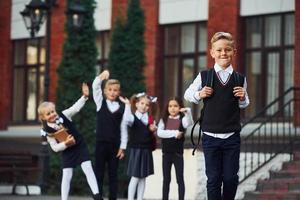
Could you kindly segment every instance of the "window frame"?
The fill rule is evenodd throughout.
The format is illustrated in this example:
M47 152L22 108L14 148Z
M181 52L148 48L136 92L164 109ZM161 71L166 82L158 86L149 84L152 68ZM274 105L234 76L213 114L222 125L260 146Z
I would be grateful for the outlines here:
M40 98L40 88L41 70L39 70L47 64L41 62L41 52L42 48L45 48L45 41L44 37L37 37L33 39L22 39L12 40L12 47L13 45L12 54L12 61L11 59L12 66L11 71L12 69L12 80L11 84L12 94L12 101L11 118L10 120L12 125L29 124L27 125L33 124L37 124L39 120L37 110L38 104L43 101L44 93ZM15 69L24 69L23 77L24 95L21 103L23 106L23 110L21 114L21 120L15 120L15 113L17 116L19 111L15 111L15 93L14 89L15 83ZM36 78L35 83L36 89L35 93L36 95L35 99L36 103L35 114L35 119L28 119L27 112L27 106L28 108L27 102L29 95L29 90L28 86L29 78L29 71L33 69L36 70ZM27 55L29 46L31 41L37 41L36 49L37 47L37 62L34 64L27 64L28 60ZM24 59L22 64L15 64L15 55L18 41L19 42L25 43L23 47L24 48L22 54Z

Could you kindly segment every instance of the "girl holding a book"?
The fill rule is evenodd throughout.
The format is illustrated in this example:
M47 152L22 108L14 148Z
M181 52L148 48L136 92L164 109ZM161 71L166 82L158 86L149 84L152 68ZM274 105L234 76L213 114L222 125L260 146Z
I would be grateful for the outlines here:
M59 114L57 114L54 103L50 102L44 102L39 105L38 110L39 117L42 123L43 127L41 131L41 135L46 137L53 151L57 152L61 152L62 160L62 164L63 170L61 188L61 200L67 200L69 195L70 185L73 173L73 168L80 165L87 179L89 185L93 194L95 200L100 200L100 196L96 179L92 166L87 146L82 136L76 129L72 122L72 117L81 110L88 98L89 94L89 89L86 83L82 83L82 97L73 105L69 108L64 110Z

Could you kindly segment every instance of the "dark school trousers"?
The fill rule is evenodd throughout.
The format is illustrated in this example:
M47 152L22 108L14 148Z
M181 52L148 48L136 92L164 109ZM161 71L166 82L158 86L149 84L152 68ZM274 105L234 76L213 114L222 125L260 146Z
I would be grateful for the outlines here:
M183 154L175 153L163 153L163 160L162 164L163 170L163 200L168 200L169 198L169 187L171 179L171 170L172 164L174 164L176 176L176 178L178 186L178 199L180 200L184 200L185 191L184 176L183 177L184 171L184 167Z
M118 166L119 160L116 156L119 148L119 146L112 143L98 141L96 142L95 157L95 173L99 189L99 193L103 196L103 185L104 175L107 167L108 172L109 188L109 200L116 200L117 198L118 186Z
M240 145L240 133L236 133L228 138L224 139L216 138L209 136L205 134L202 135L202 143L205 160L206 175L208 179L207 182L207 194L208 200L234 200L238 184L239 177L238 176L239 167ZM223 183L223 191L221 191L222 185Z

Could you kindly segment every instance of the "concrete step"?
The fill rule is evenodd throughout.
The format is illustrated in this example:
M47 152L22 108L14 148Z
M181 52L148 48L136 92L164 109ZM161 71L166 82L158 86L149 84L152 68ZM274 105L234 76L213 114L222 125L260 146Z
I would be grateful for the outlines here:
M273 179L295 178L300 178L300 170L296 169L294 170L288 170L274 171L270 171L270 178Z
M300 172L300 160L295 160L297 161L286 162L288 163L283 163L282 170L299 170Z
M261 192L249 192L245 193L245 196L243 200L300 200L300 190L296 191L288 192L275 191Z
M287 192L294 189L299 185L300 185L300 178L280 178L282 179L278 179L260 180L258 181L256 190L259 191L276 191Z

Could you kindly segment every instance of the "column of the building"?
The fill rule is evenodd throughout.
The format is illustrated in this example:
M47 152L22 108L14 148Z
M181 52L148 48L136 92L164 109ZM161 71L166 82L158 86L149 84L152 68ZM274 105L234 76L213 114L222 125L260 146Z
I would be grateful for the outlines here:
M240 26L239 18L240 6L240 0L209 0L209 15L207 24L208 36L208 50L207 55L210 55L209 51L211 47L210 40L214 33L217 32L221 31L228 32L232 34L236 42L236 48L239 50ZM212 66L214 63L213 59L209 56L208 57L208 66ZM234 61L233 63L235 68L238 61L239 57L235 57Z
M0 62L0 72L1 76L0 93L0 130L6 129L8 124L11 117L12 99L12 57L11 59L12 51L12 42L10 38L11 24L11 6L12 8L11 0L7 0L3 1L0 1L0 7L2 11L0 13L0 36L1 34L0 43L0 53L1 57Z
M299 35L300 29L300 1L295 1L295 55L294 78L294 84L296 87L300 87L300 33ZM295 105L294 111L295 119L294 117L296 125L300 126L300 111L299 113L300 108L300 91L299 91L295 93L295 99L297 99L299 100Z
M141 0L141 7L143 8L145 17L145 35L144 33L145 41L145 50L146 64L144 72L146 80L145 80L148 93L156 96L158 91L157 91L159 79L158 70L159 65L158 58L160 49L159 46L159 26L158 22L159 14L159 0L150 0L152 1L145 0Z
M65 40L65 34L64 29L66 17L65 18L65 13L66 1L58 1L57 3L58 5L52 9L51 27L50 40L51 49L50 50L50 63L49 76L50 80L49 85L49 100L51 101L55 101L56 95L57 79L58 81L57 73L57 69L61 61L62 57L64 40Z

